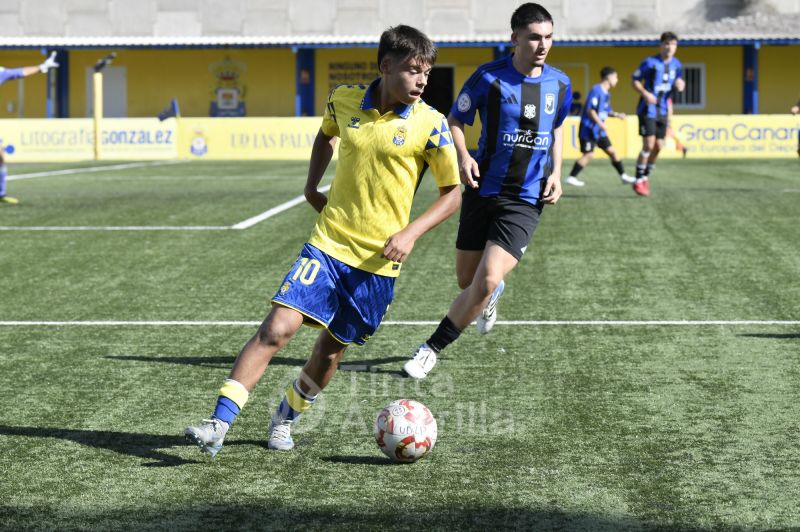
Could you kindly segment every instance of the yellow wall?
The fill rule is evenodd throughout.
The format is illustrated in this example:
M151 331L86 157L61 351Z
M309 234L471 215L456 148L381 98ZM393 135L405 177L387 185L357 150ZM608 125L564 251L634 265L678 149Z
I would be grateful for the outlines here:
M240 78L245 90L244 98L248 116L295 116L295 55L288 49L205 49L199 50L120 50L111 66L125 67L127 71L128 117L155 117L173 97L178 99L183 116L207 117L217 81L208 67L228 57L247 66ZM86 117L86 69L112 50L79 50L70 52L70 116L75 117Z
M759 52L759 113L776 113L781 114L788 113L791 106L798 102L800 95L800 70L798 66L800 62L800 46L763 46Z
M19 84L23 83L23 117L32 118L42 118L46 116L46 75L36 74L23 79L25 81L15 80L9 81L0 86L0 118L19 118ZM45 58L38 50L0 50L0 66L7 68L16 68L37 65L43 62Z
M619 73L619 83L612 93L612 106L617 111L634 114L639 97L631 86L631 76L644 58L657 53L657 47L559 47L557 42L547 59L550 64L564 71L572 78L573 88L581 93L583 103L589 88L599 81L599 71L605 66L613 66ZM686 114L727 114L740 113L742 108L742 48L737 46L697 47L684 46L678 48L677 57L684 63L703 63L706 67L706 106L701 109L678 109L675 113Z
M190 50L166 49L155 50L121 49L112 66L126 68L128 88L127 108L129 117L153 117L174 97L178 99L183 116L207 118L217 80L208 67L228 56L248 67L241 79L246 89L247 116L293 116L295 111L295 55L290 49L212 49ZM567 47L556 44L549 58L549 63L565 71L573 79L573 88L585 96L588 89L598 81L599 69L606 65L614 66L620 72L620 83L613 93L612 104L616 110L633 114L638 98L630 85L630 76L643 58L657 52L656 47ZM680 46L677 55L685 63L703 63L706 67L706 106L701 109L678 109L677 114L733 114L742 112L742 74L743 54L741 46ZM785 113L800 95L800 71L793 67L800 52L799 46L763 46L759 53L759 112L764 113ZM331 85L369 81L378 75L375 48L321 48L316 51L315 92L315 111L321 115ZM70 51L70 117L86 117L86 69L112 50L93 49ZM479 65L492 60L492 48L462 48L440 48L438 64L455 66L455 93ZM24 117L39 118L46 116L46 76L35 75L24 79ZM44 58L38 50L0 50L0 65L10 68L40 64ZM15 118L19 116L18 80L0 86L0 118ZM469 145L476 146L478 127L467 129Z
M706 82L705 107L701 109L678 109L675 114L736 114L742 112L743 98L743 51L741 47L735 46L704 47L679 47L677 55L683 63L700 63L705 64L706 74Z

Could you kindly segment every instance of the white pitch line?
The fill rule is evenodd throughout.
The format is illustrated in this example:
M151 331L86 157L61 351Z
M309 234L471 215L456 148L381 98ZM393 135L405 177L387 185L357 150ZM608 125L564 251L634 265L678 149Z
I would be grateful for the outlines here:
M61 227L57 226L0 226L0 231L206 231L231 230L231 226L65 226Z
M305 196L301 195L292 199L255 216L231 226L0 226L0 231L198 231L239 230L246 229L306 201ZM327 192L332 185L326 185L319 189L320 192Z
M115 170L153 166L180 164L182 161L151 161L142 163L131 163L112 165L97 166L49 171L12 175L5 178L9 181L61 175L69 175L85 173L99 172L107 170Z
M633 320L629 321L621 320L549 320L545 321L531 320L529 321L497 321L495 325L506 326L763 326L767 325L780 326L800 326L800 320ZM262 322L256 321L242 321L224 320L220 321L152 320L131 321L115 320L39 321L8 320L0 322L0 326L257 326ZM387 326L429 326L438 325L440 321L397 321L389 320L381 324Z
M305 196L301 195L270 209L258 215L245 220L234 225L230 228L239 230L249 228L290 208L306 201ZM327 192L330 188L331 185L327 185L319 189L320 192Z

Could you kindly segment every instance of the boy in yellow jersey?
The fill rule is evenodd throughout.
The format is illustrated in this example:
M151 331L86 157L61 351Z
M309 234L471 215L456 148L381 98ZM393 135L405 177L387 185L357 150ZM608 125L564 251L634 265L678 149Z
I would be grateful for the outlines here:
M225 435L275 353L286 345L303 323L322 328L311 355L297 379L287 389L286 395L270 421L268 440L269 449L292 450L291 427L332 379L344 352L352 342L361 345L375 332L392 299L394 282L417 239L456 211L460 204L459 176L456 155L445 117L420 99L438 51L425 35L409 26L397 26L382 33L377 56L381 76L369 85L339 86L330 94L321 127L313 146L305 192L306 199L320 214L309 239L272 300L272 308L255 335L244 345L220 391L212 418L185 430L185 437L213 457L221 449ZM409 223L412 200L425 167L430 166L441 194L422 215ZM336 174L327 198L316 189L332 156L337 137L341 140Z

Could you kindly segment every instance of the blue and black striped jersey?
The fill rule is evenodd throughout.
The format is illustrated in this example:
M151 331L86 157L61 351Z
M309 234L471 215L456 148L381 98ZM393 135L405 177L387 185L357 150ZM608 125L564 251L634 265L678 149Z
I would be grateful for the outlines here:
M466 82L451 110L451 116L465 124L472 125L476 111L480 115L482 127L476 159L480 167L480 195L485 196L501 196L519 198L535 205L539 201L547 178L552 172L553 163L552 154L555 130L561 126L568 113L572 100L571 84L567 75L555 68L545 65L540 76L532 78L519 73L512 64L512 55L480 66Z
M672 96L675 80L684 76L681 62L675 56L668 62L664 62L660 55L656 55L647 58L643 61L633 75L633 79L642 83L645 89L655 95L657 99L657 104L649 104L641 97L637 107L637 115L652 118L666 118L668 114L668 99Z
M589 114L589 110L594 110L603 123L612 111L610 103L610 93L605 90L601 84L597 84L592 87L586 100L582 113L579 131L579 137L584 138L591 137L596 139L606 135L605 133Z

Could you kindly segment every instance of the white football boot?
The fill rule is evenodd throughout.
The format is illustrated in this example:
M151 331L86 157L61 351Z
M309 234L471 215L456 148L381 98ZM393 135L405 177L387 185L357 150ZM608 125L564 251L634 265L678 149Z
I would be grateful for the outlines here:
M269 426L268 431L269 435L268 440L268 448L274 450L287 451L293 449L294 443L291 434L291 426L293 424L289 421L278 421L272 420Z
M572 176L568 176L565 180L566 184L567 184L578 187L583 187L585 184L585 182L577 178Z
M505 284L503 280L501 281L494 291L487 305L482 312L476 319L476 326L480 334L486 334L491 331L497 319L497 312L496 308L498 299L503 292Z
M633 184L636 180L636 178L623 173L623 174L619 175L621 182L623 185L628 184Z
M187 427L184 432L185 437L189 442L197 444L202 452L209 454L213 459L221 449L226 434L229 429L229 424L218 419L208 419L202 421L200 425Z
M404 364L403 369L408 376L417 379L421 379L425 378L435 365L437 360L437 354L426 342L419 346L411 359Z

